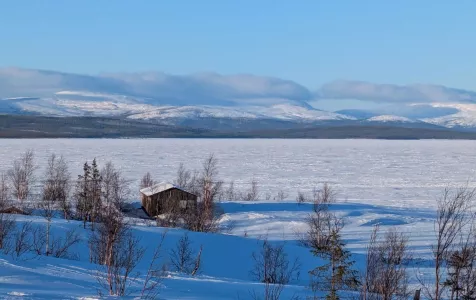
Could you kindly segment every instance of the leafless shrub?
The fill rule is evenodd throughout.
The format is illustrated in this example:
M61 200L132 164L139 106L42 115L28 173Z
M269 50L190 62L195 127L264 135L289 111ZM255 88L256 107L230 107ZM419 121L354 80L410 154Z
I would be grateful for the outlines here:
M166 271L166 265L160 262L162 255L162 249L165 238L167 234L167 231L164 231L155 250L151 261L145 278L143 287L141 291L141 299L157 299L160 292L160 288L163 277L164 278Z
M114 249L115 245L121 241L129 230L128 224L126 223L122 214L117 208L112 205L105 208L101 217L102 221L95 232L91 234L89 241L90 253L90 261L94 263L105 265L111 265L113 261Z
M37 168L34 162L34 154L33 150L27 150L18 160L14 160L12 168L7 172L13 191L12 191L14 198L15 196L22 206L26 200L31 196L32 188L35 181L35 177L34 173Z
M9 207L11 203L10 202L9 195L10 189L8 184L7 177L4 173L0 174L0 208L1 210L5 209Z
M296 201L298 204L302 204L303 203L308 202L308 200L306 196L303 192L299 191L297 196Z
M152 178L151 174L148 172L142 177L141 181L140 186L141 189L153 186L155 183L155 182Z
M44 176L45 180L43 186L42 197L43 201L49 201L62 211L65 219L69 219L71 215L71 203L69 202L70 184L70 175L67 164L63 157L63 156L58 157L53 153L48 160L47 167Z
M19 258L24 254L31 250L32 246L29 235L32 230L32 227L31 222L24 222L26 223L22 223L22 225L17 228L13 236L13 251L12 253L14 258L18 259Z
M449 251L446 265L447 271L447 278L444 285L450 289L450 299L476 299L476 217L473 213L471 216L471 226L468 232L461 235L459 242L455 244L453 248Z
M188 170L185 167L183 163L181 163L177 171L177 176L174 182L175 185L185 189L190 188L191 185L193 185L192 178L192 173Z
M199 201L196 207L189 210L184 215L185 226L188 230L203 232L215 232L220 230L217 218L218 213L215 201L218 195L220 194L223 181L218 180L218 172L217 159L211 154L203 163L201 171L197 178L194 174L192 177L198 179L192 179L193 185L193 190L196 190L195 194L199 196Z
M448 188L445 189L442 196L437 201L437 208L435 224L434 224L436 236L436 244L432 246L432 251L434 262L434 282L428 282L419 276L418 279L422 286L422 293L428 298L434 300L438 300L442 299L448 286L444 284L444 267L447 262L450 252L457 238L461 236L462 231L468 224L471 220L468 213L471 205L475 197L475 190L464 187L452 191Z
M334 231L340 232L340 230L343 225L342 220L338 218L328 210L328 204L320 203L318 199L313 206L313 212L307 217L308 230L300 239L301 244L306 247L309 247L318 251L325 251L332 233Z
M411 259L407 249L408 239L404 234L396 231L396 229L389 229L382 240L378 240L379 226L375 226L367 249L366 269L361 292L363 300L396 299L407 299L410 295L408 288L408 275L406 269L406 264Z
M62 258L66 259L75 260L79 258L79 255L70 251L72 247L80 242L81 238L78 232L74 229L70 229L65 233L64 237L58 237L53 236L52 239L50 249L51 256L58 258Z
M130 193L129 186L128 187L129 182L123 177L120 171L116 169L112 162L107 162L105 166L101 170L100 174L101 182L101 204L106 206L113 205L118 209L121 210L124 208L126 200Z
M11 245L9 239L10 241L11 236L14 232L16 225L15 217L10 214L0 213L0 250L6 253L10 252L10 247Z
M198 202L196 208L188 210L183 215L184 220L185 224L184 225L185 229L192 231L201 232L219 232L223 229L219 222L218 210L214 202L211 207L202 202Z
M35 226L32 230L31 232L32 246L31 248L34 253L39 256L43 255L46 248L46 230L41 226Z
M250 273L254 280L264 283L263 299L274 300L279 299L284 288L291 280L298 279L300 272L300 264L297 258L292 262L290 262L283 243L274 245L272 244L266 238L259 243L261 244L260 251L252 253L253 267ZM252 299L258 299L260 298L256 292L251 293Z
M222 199L229 201L236 201L238 198L235 191L234 185L234 181L231 181L228 186L228 188L224 191Z
M335 190L327 183L324 183L320 189L315 188L313 191L313 201L315 205L326 204L331 204L336 202L336 198L337 194Z
M314 189L313 194L313 212L308 216L307 220L308 230L303 234L299 234L299 241L302 246L309 247L316 250L322 249L322 251L325 251L333 230L339 232L343 224L343 220L337 217L329 211L329 204L335 201L336 194L332 188L325 183L321 189ZM299 201L299 194L298 199Z
M288 196L289 195L282 190L280 190L279 192L278 190L277 196L276 194L275 200L281 202L285 200Z
M43 255L52 256L58 258L68 259L72 260L76 260L80 257L77 253L73 253L70 251L72 247L80 242L81 240L80 236L75 229L71 229L65 232L63 237L56 235L52 235L48 239L46 230L41 226L32 227L31 236L31 249L35 254L39 256Z
M98 224L97 230L92 232L89 243L90 247L90 260L103 266L102 270L95 275L98 282L110 295L119 296L125 296L130 283L131 276L135 278L132 272L142 258L145 250L140 244L140 240L136 237L134 237L128 225L119 210L113 205L110 205L105 208L101 218L102 223Z
M300 264L297 258L291 264L287 253L285 252L284 243L274 245L266 238L260 242L261 246L259 252L252 252L252 258L254 265L250 273L253 279L264 283L281 284L286 285L293 279L297 279L299 276L300 270Z
M255 201L259 200L259 192L258 183L257 181L253 179L250 184L250 188L248 191L241 195L241 200L244 201Z
M201 194L200 192L201 200L204 204L204 207L206 211L205 213L210 219L213 215L213 206L215 198L219 193L221 189L223 182L217 179L218 173L218 161L212 153L203 163L202 170L198 182L200 185Z
M5 213L0 213L0 249L5 252L9 252L8 245L8 241L7 241L15 228L15 220L13 215ZM4 211L6 209L10 206L9 195L9 189L6 176L2 173L0 176L0 211Z
M124 296L128 295L128 289L130 286L130 281L137 278L139 274L134 274L133 271L142 258L145 251L145 249L140 246L140 239L134 236L131 232L127 232L122 238L121 241L114 245L111 262L103 266L104 273L100 272L97 273L96 278L99 284L112 296Z
M177 272L185 274L191 274L194 270L195 265L194 264L194 251L192 247L192 243L189 238L186 232L179 240L176 245L176 247L170 250L170 261L172 269Z

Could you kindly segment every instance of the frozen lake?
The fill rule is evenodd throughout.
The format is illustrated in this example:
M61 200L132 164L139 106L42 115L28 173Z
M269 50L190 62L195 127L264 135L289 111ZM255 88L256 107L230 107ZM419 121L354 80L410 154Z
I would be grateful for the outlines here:
M261 195L269 192L274 195L280 190L285 190L290 200L295 199L298 190L309 191L316 185L322 182L330 182L335 186L342 201L355 201L405 207L432 207L436 196L448 185L462 185L469 181L472 186L475 178L476 158L476 141L448 141L438 140L408 141L366 140L267 140L253 139L247 140L229 139L40 139L1 139L0 144L0 171L6 171L14 159L27 149L34 149L38 165L44 166L50 153L62 154L71 164L71 171L74 176L80 174L83 163L96 157L100 164L110 160L123 171L127 178L133 181L132 188L137 190L139 180L145 172L150 171L157 181L170 181L174 179L177 167L182 161L188 168L198 168L205 157L212 152L219 160L220 174L222 179L227 182L234 180L237 189L247 187L253 178L259 182Z

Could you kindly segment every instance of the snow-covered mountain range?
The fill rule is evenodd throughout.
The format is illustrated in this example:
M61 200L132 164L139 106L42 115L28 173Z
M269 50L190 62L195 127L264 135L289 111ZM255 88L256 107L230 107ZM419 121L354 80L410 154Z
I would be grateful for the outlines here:
M320 92L312 92L295 82L274 78L249 75L232 75L228 76L211 73L203 73L184 76L178 76L156 73L81 75L49 71L14 68L0 69L0 114L36 114L50 116L118 116L138 120L149 120L170 124L179 123L185 120L217 119L230 120L271 120L310 124L329 121L336 122L357 122L371 125L382 124L389 126L415 126L428 125L455 128L476 129L476 102L471 98L474 93L464 93L459 90L445 90L440 87L424 86L413 86L409 89L411 93L401 88L393 90L387 86L383 89L388 94L377 94L383 97L390 97L392 90L399 95L411 96L416 99L381 109L368 110L350 109L333 112L316 109L310 104L322 97L352 97L353 93L358 97L364 97L350 88L361 92L362 85L340 83L322 88ZM416 98L421 94L423 99L420 104ZM335 93L341 89L346 91L343 95Z

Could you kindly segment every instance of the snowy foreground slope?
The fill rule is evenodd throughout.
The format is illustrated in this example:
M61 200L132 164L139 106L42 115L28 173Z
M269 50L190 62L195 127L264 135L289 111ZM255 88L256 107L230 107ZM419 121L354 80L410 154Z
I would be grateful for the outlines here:
M302 265L300 278L294 281L284 290L282 299L288 299L296 295L303 297L309 295L307 271L317 266L319 260L312 256L308 249L301 246L296 242L296 233L301 232L306 228L304 221L311 209L311 204L298 205L292 202L260 203L225 202L220 204L225 212L220 221L225 225L234 224L233 230L228 234L218 234L188 233L195 247L203 246L203 269L200 275L193 277L186 276L170 272L164 280L160 295L160 299L251 299L251 292L261 293L264 287L252 278L249 273L253 265L251 258L252 252L258 250L258 238L266 236L274 243L285 243L285 248L291 259L298 257ZM0 255L0 299L99 299L97 291L100 287L95 278L98 267L88 262L88 252L86 242L89 230L84 230L80 222L56 219L53 223L53 234L61 235L68 229L75 228L80 232L83 240L74 250L81 255L79 261L40 257L24 260L15 260L8 256ZM384 229L396 226L409 235L411 248L419 257L424 258L429 254L433 212L429 210L414 210L410 213L405 210L354 203L341 203L333 206L332 210L345 217L347 225L344 231L344 237L357 262L356 267L362 270L365 247L373 224L380 223ZM139 224L133 228L135 234L141 237L141 243L149 249L136 270L145 275L154 250L164 229L143 224ZM184 233L183 229L169 229L165 241L163 260L167 262L167 253ZM133 299L143 283L144 276L140 276L132 285L130 290L134 291L129 298ZM44 226L44 219L37 217L20 217L22 221L31 220L35 225ZM418 272L425 273L426 269L422 268Z

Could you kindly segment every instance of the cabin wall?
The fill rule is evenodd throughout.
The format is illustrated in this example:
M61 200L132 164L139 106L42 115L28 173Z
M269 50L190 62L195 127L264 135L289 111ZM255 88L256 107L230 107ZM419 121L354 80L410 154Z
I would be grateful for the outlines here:
M183 210L196 207L197 196L187 192L177 189L169 189L171 190L164 191L160 193L149 196L142 195L142 205L146 211L150 216L155 216L165 212L173 208L181 209ZM181 207L180 202L187 199L187 207Z

